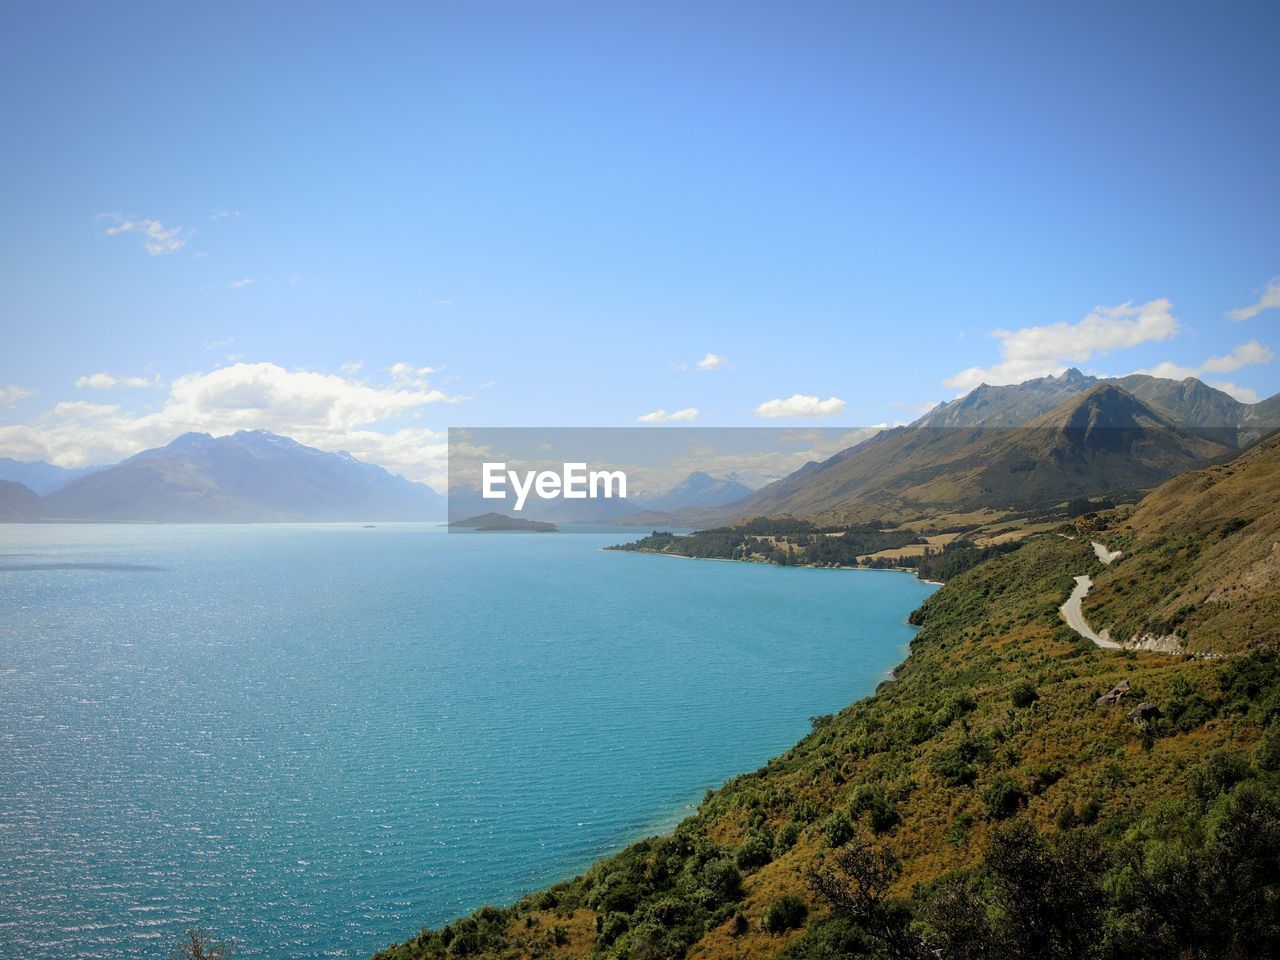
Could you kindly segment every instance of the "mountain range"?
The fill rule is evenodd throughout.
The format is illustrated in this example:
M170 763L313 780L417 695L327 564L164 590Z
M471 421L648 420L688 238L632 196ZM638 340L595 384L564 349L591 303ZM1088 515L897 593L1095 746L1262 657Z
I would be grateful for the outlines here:
M1219 439L1240 448L1280 425L1280 395L1249 405L1195 378L1176 380L1139 374L1116 378L1096 378L1072 368L1059 375L1032 379L1016 385L991 386L984 383L962 397L937 406L911 425L921 427L1022 426L1069 400L1103 383L1118 387L1180 426L1214 432Z
M446 513L444 498L427 485L411 481L342 453L324 452L265 431L243 431L217 438L201 433L186 433L165 446L138 454L114 466L82 476L42 497L12 482L0 487L0 517L11 519L122 521L210 522L390 520L442 519Z
M1042 504L1074 497L1145 491L1181 472L1220 460L1280 426L1280 395L1249 405L1193 378L1178 381L1142 375L1102 380L1074 370L1009 386L980 386L959 399L941 404L910 425L886 430L755 491L736 481L694 471L666 492L622 500L540 501L524 512L542 521L706 525L759 516L792 515L845 523L941 512ZM49 464L0 459L0 520L62 520L216 522L443 519L447 500L430 488L344 454L324 452L265 431L242 431L224 438L188 432L162 448L145 451L113 466L68 471ZM454 517L465 517L494 508L476 490L450 489Z
M813 462L724 509L696 515L687 512L673 519L684 525L720 524L758 516L785 515L815 517L830 522L850 522L988 507L1019 507L1100 494L1146 491L1180 472L1214 462L1280 426L1280 395L1248 405L1193 378L1177 381L1141 375L1102 380L1073 370L1011 386L981 386L962 397L934 408L910 425L886 430L821 462Z

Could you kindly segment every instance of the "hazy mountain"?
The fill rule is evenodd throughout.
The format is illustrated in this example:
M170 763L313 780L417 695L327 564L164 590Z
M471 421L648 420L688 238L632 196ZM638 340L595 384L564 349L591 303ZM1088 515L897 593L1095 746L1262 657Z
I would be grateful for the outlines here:
M1280 395L1256 404L1245 404L1195 378L1173 380L1140 374L1104 379L1088 376L1073 368L1058 376L1038 378L1014 385L999 386L981 385L962 397L934 408L913 424L922 427L1016 426L1028 424L1071 398L1103 383L1118 386L1179 426L1214 432L1215 438L1241 447L1280 425Z
M441 519L445 514L444 499L427 485L412 482L345 454L321 451L264 431L243 431L216 439L207 434L187 433L164 447L141 453L115 466L82 477L42 499L43 514L50 519L135 520L202 522L393 520Z
M6 480L0 480L0 522L22 521L38 519L41 514L41 506L39 498L34 492L23 484Z
M885 431L820 463L811 464L718 513L718 521L754 516L785 514L825 517L837 521L862 520L927 512L1009 506L1151 487L1176 474L1228 454L1229 446L1179 426L1120 388L1103 382L1072 396L1025 426L908 426Z
M742 499L752 494L752 489L734 479L717 479L704 472L697 471L692 473L664 493L650 498L642 498L639 502L647 511L662 512L686 509L711 508L726 505Z
M43 496L62 488L77 478L103 469L100 465L73 469L67 469L42 461L27 462L15 460L7 457L0 457L0 480L10 481L22 484L38 495Z
M562 523L613 523L650 522L681 510L704 511L730 504L751 494L751 488L735 480L715 478L704 472L695 471L662 493L632 495L625 499L605 498L578 500L528 498L518 516ZM503 500L485 500L475 488L460 486L449 490L450 516L461 518L493 510L495 506L514 514L514 494Z

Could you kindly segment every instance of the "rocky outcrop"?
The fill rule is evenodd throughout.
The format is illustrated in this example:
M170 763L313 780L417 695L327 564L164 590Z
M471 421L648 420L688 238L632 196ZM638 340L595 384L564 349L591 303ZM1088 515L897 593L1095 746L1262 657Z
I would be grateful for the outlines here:
M1128 713L1129 720L1135 724L1141 724L1151 720L1157 719L1161 716L1161 712L1156 704L1145 702L1141 702Z
M1128 680L1123 680L1118 683L1109 691L1096 699L1095 705L1099 707L1105 707L1117 704L1129 691L1129 684Z
M1136 635L1129 641L1124 644L1125 649L1177 655L1182 654L1185 650L1184 645L1180 638L1174 634L1158 635L1147 633L1140 636Z

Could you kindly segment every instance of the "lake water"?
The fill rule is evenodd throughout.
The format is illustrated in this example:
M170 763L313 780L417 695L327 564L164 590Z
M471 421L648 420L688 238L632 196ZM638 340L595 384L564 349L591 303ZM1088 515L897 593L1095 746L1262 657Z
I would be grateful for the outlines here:
M252 526L0 525L0 957L165 958L180 931L196 922L238 941L237 957L357 957L489 902L506 903L541 885L574 875L597 857L639 837L668 829L711 787L782 752L808 730L810 719L869 693L903 657L912 632L905 617L933 588L904 574L793 569L604 552L626 534L449 535L433 525L256 525Z

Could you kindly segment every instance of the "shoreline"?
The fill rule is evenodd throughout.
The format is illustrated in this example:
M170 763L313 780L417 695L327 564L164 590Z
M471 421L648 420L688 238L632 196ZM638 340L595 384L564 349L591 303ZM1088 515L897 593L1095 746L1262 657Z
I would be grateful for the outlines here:
M761 566L777 567L783 569L783 565L766 561L720 557L694 557L647 549L636 549L628 550L615 546L607 546L599 549L609 552L641 554L687 560L750 564ZM917 570L908 567L894 566L884 566L878 567L838 565L793 564L788 567L794 569L903 573L912 574L920 582L940 586L944 584L940 581L934 581L919 577Z

